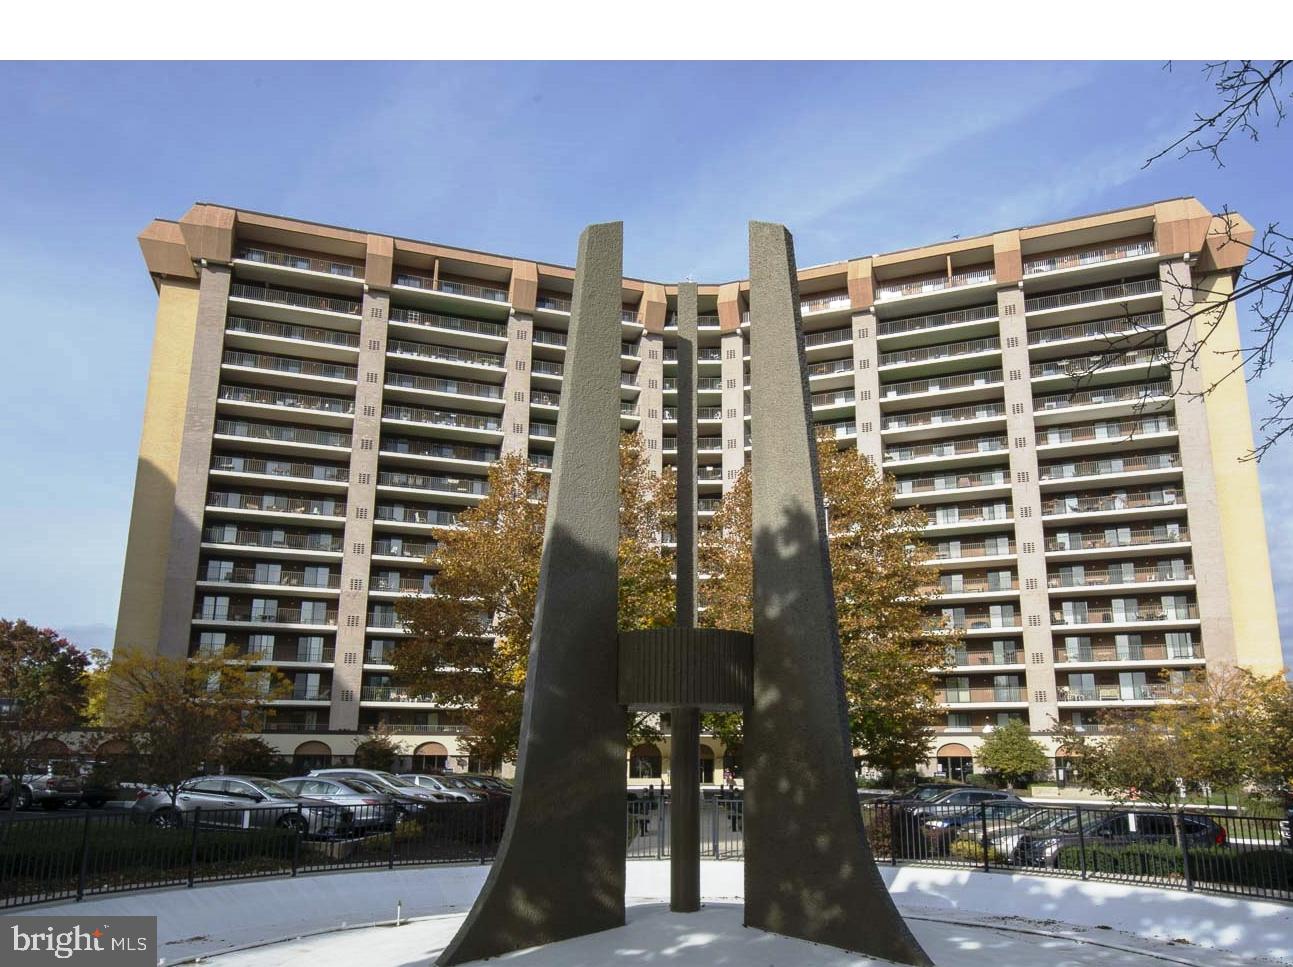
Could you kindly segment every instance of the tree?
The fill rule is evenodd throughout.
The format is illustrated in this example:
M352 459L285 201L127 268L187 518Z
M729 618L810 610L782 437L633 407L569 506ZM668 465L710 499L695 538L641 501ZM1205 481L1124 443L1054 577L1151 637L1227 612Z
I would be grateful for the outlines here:
M1214 352L1226 358L1227 370L1201 391L1205 396L1235 375L1253 382L1267 373L1279 360L1279 338L1293 308L1293 237L1272 220L1253 242L1228 208L1222 208L1222 225L1212 240L1216 244L1241 248L1247 261L1232 285L1227 278L1212 290L1166 293L1184 313L1175 325L1188 332L1171 354L1172 368L1196 367L1203 352ZM1202 153L1223 167L1223 150L1235 136L1258 140L1262 124L1280 125L1287 113L1284 87L1290 60L1259 61L1243 60L1211 62L1204 66L1205 76L1212 82L1217 101L1195 115L1187 132L1146 161L1145 168L1179 150L1181 156ZM1262 437L1249 456L1259 460L1293 428L1293 393L1276 390L1266 396L1271 411L1259 422ZM1252 338L1241 345L1224 345L1220 323L1228 308L1247 303L1257 319Z
M265 714L264 704L289 694L286 681L273 670L259 669L239 659L232 648L218 654L200 653L192 657L171 657L122 648L114 654L108 669L105 725L110 733L124 742L139 758L140 778L167 791L173 803L181 783L218 761L222 749L235 738L257 731Z
M16 810L24 776L38 768L42 770L41 747L79 725L85 698L85 675L88 665L87 656L54 630L37 628L23 620L0 619L0 774L5 778L10 810Z
M1013 788L1016 779L1023 783L1047 768L1048 760L1045 748L1032 738L1028 724L1021 719L1011 719L1007 724L998 727L988 734L981 745L977 757L979 762L986 771L997 775L1006 782L1008 788Z
M237 735L225 740L220 751L220 762L226 773L256 776L269 776L278 771L280 759L279 754L266 742L258 736L246 735Z
M1055 731L1061 746L1066 749L1084 786L1094 789L1119 803L1141 801L1169 810L1179 800L1179 781L1190 775L1191 761L1185 746L1173 732L1138 710L1117 709L1101 713L1098 738L1077 731L1071 726L1062 726Z
M841 450L832 438L822 433L817 444L822 491L827 510L831 562L852 741L868 764L892 774L928 759L934 726L941 712L932 671L944 666L959 637L947 627L931 633L926 608L938 599L938 571L923 561L921 533L927 519L919 508L894 509L894 484L853 448ZM731 490L723 498L712 526L702 533L699 558L707 580L702 583L703 625L743 630L752 628L752 496L748 472L743 470ZM731 744L740 745L739 718L709 715L705 724Z
M395 647L394 678L404 686L462 710L468 752L493 762L516 758L543 542L549 481L520 455L507 455L490 467L488 495L458 516L457 527L439 533L437 550L426 561L437 570L433 595L401 599L396 610L412 634ZM674 494L672 475L653 476L639 434L623 434L620 446L619 622L622 630L671 625L674 620L674 588L669 557L660 548L659 537L672 521ZM630 744L660 737L654 716L632 715L625 727Z
M1252 766L1248 779L1257 789L1289 805L1293 805L1293 683L1278 674L1258 679L1250 707L1250 727L1252 734Z
M391 771L398 756L402 754L402 747L392 736L388 727L380 726L369 731L365 738L355 738L354 763L357 768L381 771Z

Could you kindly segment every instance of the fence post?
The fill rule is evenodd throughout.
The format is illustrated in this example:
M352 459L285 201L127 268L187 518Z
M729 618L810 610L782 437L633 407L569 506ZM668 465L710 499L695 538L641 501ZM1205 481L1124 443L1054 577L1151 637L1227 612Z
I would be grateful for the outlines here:
M293 828L292 861L291 875L294 879L298 875L299 861L300 843L303 833L301 829L297 828Z
M1174 826L1174 833L1179 839L1179 845L1182 855L1184 880L1187 891L1194 891L1194 886L1188 842L1188 838L1185 828L1185 815L1183 809L1178 809Z
M191 839L187 887L192 888L195 883L195 870L197 858L197 849L198 831L200 827L201 816L202 810L200 806L195 809Z
M983 865L983 870L986 872L990 871L990 850L986 810L986 801L981 801L979 805L982 837Z
M664 847L665 837L664 835L665 825L666 803L662 792L658 801L659 801L657 832L657 859L663 859L664 855Z
M488 862L487 849L489 822L489 811L490 801L487 799L480 802L481 821L480 824L480 862L483 866Z
M1081 872L1080 873L1081 879L1085 880L1088 878L1087 865L1087 858L1084 827L1082 816L1081 806L1075 806L1077 825Z
M392 812L392 820L390 828L390 841L388 855L388 869L394 869L396 838L396 833L398 825L395 819L396 813ZM410 822L412 819L412 814L410 814Z
M76 898L78 902L83 899L86 887L89 839L90 816L87 812L84 821L83 832Z
M898 834L897 811L893 802L887 804L889 815L890 837L890 866L896 866L898 857Z
M716 860L720 858L719 833L720 798L716 795L711 801L712 806L711 813L711 833L713 858Z

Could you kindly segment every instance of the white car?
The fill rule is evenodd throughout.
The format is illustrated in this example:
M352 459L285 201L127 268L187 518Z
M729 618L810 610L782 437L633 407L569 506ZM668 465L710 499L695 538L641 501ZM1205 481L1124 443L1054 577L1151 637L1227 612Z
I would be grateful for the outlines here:
M488 797L483 793L472 790L464 784L453 783L438 776L423 774L402 774L398 777L418 786L444 795L456 801L477 802L485 801Z

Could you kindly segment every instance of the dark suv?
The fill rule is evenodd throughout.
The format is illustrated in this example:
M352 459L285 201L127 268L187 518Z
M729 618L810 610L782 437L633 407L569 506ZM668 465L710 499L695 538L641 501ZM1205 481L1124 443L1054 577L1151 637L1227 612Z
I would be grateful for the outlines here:
M1020 837L1018 848L1020 861L1027 865L1059 867L1060 852L1067 847L1077 847L1084 841L1087 846L1113 847L1176 842L1176 833L1173 815L1164 812L1116 811L1091 811L1081 812L1081 828L1077 812L1041 831ZM1225 828L1206 816L1186 815L1182 818L1187 846L1193 848L1225 845L1228 836Z

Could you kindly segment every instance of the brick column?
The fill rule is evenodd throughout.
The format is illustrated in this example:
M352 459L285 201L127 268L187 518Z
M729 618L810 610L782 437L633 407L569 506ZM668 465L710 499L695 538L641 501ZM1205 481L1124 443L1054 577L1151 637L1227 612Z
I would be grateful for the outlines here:
M1233 664L1236 659L1236 644L1221 526L1221 519L1205 400L1200 395L1205 388L1202 372L1195 364L1174 366L1175 406L1197 600L1201 623L1199 628L1207 661ZM1185 259L1177 259L1160 264L1164 321L1167 327L1168 350L1176 360L1196 344L1195 322L1187 317L1194 309L1194 295L1190 265Z
M721 396L723 449L722 456L723 479L722 486L724 494L731 489L739 472L745 461L745 433L746 423L744 415L744 363L745 341L739 329L723 332L720 336L722 392Z
M880 406L879 356L877 341L877 321L872 307L854 311L852 318L853 353L854 365L855 421L857 425L857 447L860 453L867 458L877 467L881 467L883 451L880 434L882 425Z
M638 398L639 420L639 430L643 438L651 471L658 475L663 468L663 408L664 338L661 332L644 332L640 341L639 385L640 391Z
M343 540L343 552L329 724L331 730L356 730L358 725L363 656L367 623L368 597L375 507L390 294L366 288L362 305L359 358L346 519Z
M218 390L220 381L227 302L231 281L230 267L202 261L200 268L198 305L174 499L174 503L157 653L173 657L187 656L188 652L203 521L207 495Z
M1045 547L1041 517L1041 504L1030 376L1024 294L1020 285L998 292L999 334L1001 343L1009 461L1021 619L1023 626L1023 652L1030 727L1033 732L1050 731L1058 712L1053 645L1047 587Z
M533 336L533 320L531 314L512 309L507 325L508 341L504 363L506 370L503 389L504 404L502 454L516 453L527 454L530 418L531 352Z

